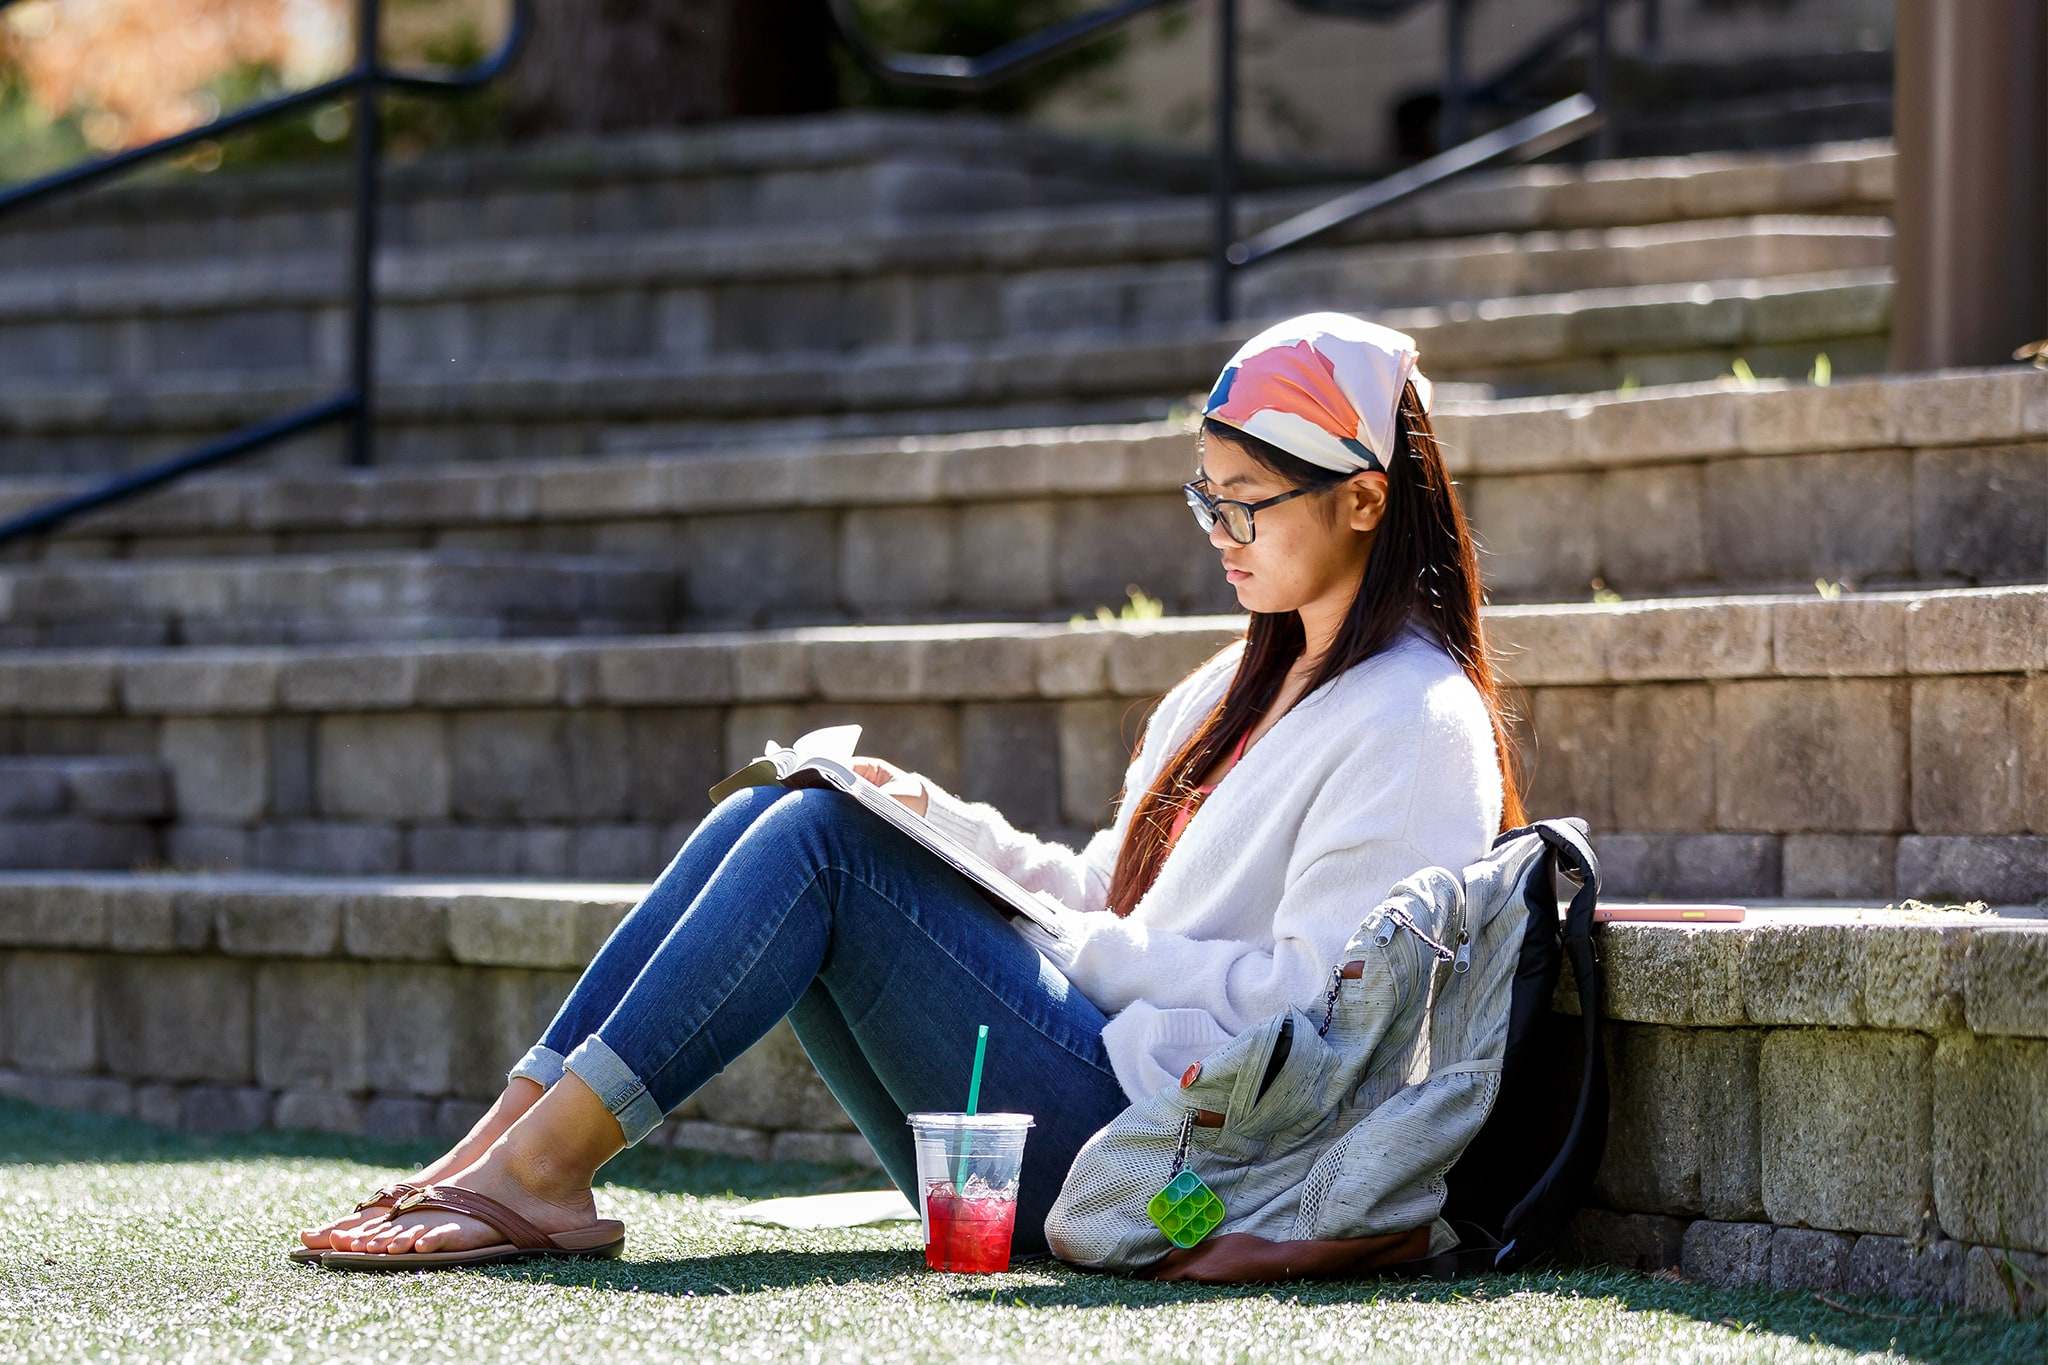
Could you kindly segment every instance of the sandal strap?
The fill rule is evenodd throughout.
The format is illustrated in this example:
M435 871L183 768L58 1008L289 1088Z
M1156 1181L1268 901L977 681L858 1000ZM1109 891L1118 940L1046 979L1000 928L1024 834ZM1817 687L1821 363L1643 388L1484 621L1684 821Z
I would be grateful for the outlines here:
M479 1192L455 1185L437 1184L412 1189L393 1206L394 1214L425 1209L458 1213L485 1223L504 1236L511 1245L521 1250L550 1249L556 1246L554 1238L537 1227L512 1208Z
M411 1183L403 1181L395 1181L379 1187L369 1196L355 1206L355 1212L382 1205L387 1206L419 1187Z

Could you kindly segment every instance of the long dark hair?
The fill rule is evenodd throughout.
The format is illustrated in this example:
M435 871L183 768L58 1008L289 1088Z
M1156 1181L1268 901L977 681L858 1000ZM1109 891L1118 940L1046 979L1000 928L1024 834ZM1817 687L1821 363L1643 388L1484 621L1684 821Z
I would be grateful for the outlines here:
M1508 727L1515 715L1506 704L1488 653L1480 616L1483 594L1473 538L1429 421L1410 384L1404 386L1397 412L1395 451L1388 464L1386 504L1353 603L1302 696L1391 645L1412 616L1420 616L1472 681L1490 711L1503 784L1502 831L1527 823L1515 772ZM1245 650L1224 698L1165 763L1151 789L1143 794L1121 846L1106 898L1117 915L1128 915L1165 860L1172 817L1194 796L1196 781L1258 723L1307 645L1297 612L1249 613ZM1269 442L1213 420L1204 420L1200 439L1229 441L1289 485L1325 492L1353 475L1305 462ZM1316 500L1320 515L1334 525L1335 500Z

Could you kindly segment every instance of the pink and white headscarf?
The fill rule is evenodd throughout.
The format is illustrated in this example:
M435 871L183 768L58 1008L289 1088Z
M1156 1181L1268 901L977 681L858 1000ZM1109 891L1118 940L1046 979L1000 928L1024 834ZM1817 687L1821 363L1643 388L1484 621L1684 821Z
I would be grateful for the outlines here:
M1431 383L1418 369L1419 351L1410 336L1347 314L1315 311L1280 322L1249 339L1225 366L1205 404L1205 416L1265 440L1314 465L1350 474L1366 469L1384 473L1394 450L1397 407L1404 383L1412 382L1425 412L1430 403Z

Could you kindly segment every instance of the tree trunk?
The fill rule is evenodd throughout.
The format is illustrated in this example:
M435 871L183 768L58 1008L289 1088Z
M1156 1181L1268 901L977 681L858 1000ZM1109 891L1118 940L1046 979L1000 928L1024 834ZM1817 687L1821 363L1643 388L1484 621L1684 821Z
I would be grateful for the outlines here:
M831 53L833 31L819 0L536 0L530 42L507 76L508 133L520 137L678 126L732 117L812 112L837 105Z

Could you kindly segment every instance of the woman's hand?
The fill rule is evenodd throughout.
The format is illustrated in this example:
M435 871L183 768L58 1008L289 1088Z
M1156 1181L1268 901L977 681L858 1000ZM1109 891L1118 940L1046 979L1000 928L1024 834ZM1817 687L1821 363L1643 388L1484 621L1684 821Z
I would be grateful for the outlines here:
M928 814L929 792L923 779L916 773L903 770L885 760L870 756L855 756L850 763L855 772L901 802L907 808L920 816Z

